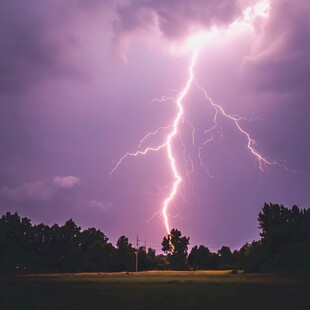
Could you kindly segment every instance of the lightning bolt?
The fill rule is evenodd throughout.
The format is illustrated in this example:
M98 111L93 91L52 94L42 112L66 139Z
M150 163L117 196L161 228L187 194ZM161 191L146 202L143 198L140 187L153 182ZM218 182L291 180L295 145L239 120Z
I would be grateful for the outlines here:
M187 94L193 82L194 78L194 68L196 64L197 59L200 48L195 48L189 68L189 77L185 86L178 96L176 102L178 108L178 112L174 120L173 125L173 129L167 137L166 146L168 158L172 172L173 172L174 180L171 192L168 196L164 201L162 209L162 213L167 234L170 235L170 227L167 212L169 205L169 203L173 200L176 195L179 186L182 180L177 168L176 163L175 157L174 157L171 144L173 139L178 133L178 128L180 121L182 118L184 113L183 108L183 99Z
M118 161L114 163L114 167L110 173L111 176L117 170L125 159L129 157L134 157L143 156L151 152L157 152L165 149L172 174L173 180L171 187L166 197L163 202L161 210L161 214L164 220L164 224L167 234L170 235L170 227L168 213L169 207L171 203L177 196L180 185L183 180L180 172L177 167L176 158L173 151L173 144L177 135L179 134L180 124L183 120L192 128L192 143L195 147L195 129L191 123L184 119L184 100L194 83L199 90L200 90L209 104L210 104L214 111L213 123L210 128L205 130L204 133L208 134L208 138L201 145L197 147L200 165L204 168L209 176L210 175L206 165L203 162L201 154L203 147L214 140L213 133L220 127L219 122L219 115L227 119L232 122L240 133L246 140L246 146L249 152L258 162L260 171L263 171L266 165L280 165L277 161L266 159L256 148L256 142L245 129L243 129L240 122L245 119L237 115L230 115L218 104L214 103L207 93L205 89L196 82L194 70L196 65L199 53L206 43L203 39L193 50L191 60L188 69L188 78L183 89L177 94L176 98L164 96L159 99L155 99L150 102L165 102L171 99L176 106L177 112L170 125L163 127L159 127L154 131L147 133L140 141L135 152L128 152L121 157ZM160 133L168 131L163 143L152 147L142 147L145 141L151 136L159 135ZM184 153L183 158L187 166L190 161L191 170L187 172L187 179L194 171L194 167L192 159L186 160ZM253 12L248 10L244 16L244 21L255 15ZM266 3L270 4L265 1L263 6L258 7L265 15L266 7ZM216 132L219 133L221 138L223 134L220 129ZM185 146L181 138L181 143L185 149Z
M166 149L167 154L167 158L169 162L173 177L172 188L163 203L161 213L163 217L166 231L169 235L170 231L170 227L168 215L168 211L170 203L176 196L180 185L182 181L181 175L177 167L176 160L174 155L172 146L174 139L178 133L181 120L184 118L184 113L183 102L195 80L194 70L197 60L199 52L202 47L198 47L193 52L188 71L188 79L184 87L178 95L175 101L177 108L177 113L173 121L172 126L160 127L154 131L147 134L140 140L138 147L138 151L132 153L128 152L123 156L116 163L110 174L112 175L126 158L131 156L135 157L145 155L150 152L160 151L162 149ZM213 126L205 131L205 133L212 132L218 125L218 115L220 114L233 122L240 133L246 137L247 141L247 147L249 151L259 162L259 169L263 171L264 164L270 165L277 164L277 162L268 160L259 153L255 148L255 141L241 126L239 122L244 119L239 116L236 116L227 114L221 106L213 102L205 90L197 82L196 85L203 93L205 97L214 109ZM151 136L158 134L163 130L167 130L171 127L171 131L168 134L164 143L154 147L147 147L141 150L139 150L146 139ZM214 139L212 137L204 142L202 146L198 147L200 162L203 167L208 168L203 164L200 152L204 145ZM194 145L194 127L189 123L192 128L192 142ZM167 100L165 96L157 101ZM193 169L189 172L192 173Z
M174 181L173 180L172 188L170 192L164 201L163 204L161 213L164 219L164 223L166 231L169 235L170 231L170 228L168 216L168 210L170 202L174 199L177 193L179 186L182 181L182 178L178 170L175 157L173 153L172 144L175 137L178 133L179 126L180 122L183 118L184 113L183 104L183 100L187 94L194 80L194 69L200 48L196 48L192 55L191 62L188 72L189 72L189 77L187 81L185 86L178 95L175 101L177 108L177 113L173 121L172 126L160 127L154 131L147 134L140 140L137 151L132 153L128 152L124 155L115 163L114 167L110 173L111 176L119 167L124 160L128 157L135 157L145 155L150 152L155 152L165 148L166 149L168 161L169 161ZM171 131L168 134L163 144L159 145L155 147L147 147L141 150L139 150L145 140L150 136L158 134L160 130L168 129L172 127ZM168 97L164 96L156 101L160 101L167 100Z

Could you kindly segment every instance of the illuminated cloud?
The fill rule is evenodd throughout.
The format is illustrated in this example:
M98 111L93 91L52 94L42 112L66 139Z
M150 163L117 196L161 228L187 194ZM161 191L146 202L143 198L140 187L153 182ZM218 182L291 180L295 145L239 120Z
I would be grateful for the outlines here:
M53 179L53 183L41 181L29 182L23 184L19 186L13 187L5 186L0 189L0 198L1 198L7 201L16 202L46 201L50 200L54 196L57 191L55 187L66 189L70 189L74 187L82 181L78 178L73 176L60 177L62 176L58 176Z
M146 34L146 41L151 35L151 40L155 40L157 35L169 41L178 41L184 39L196 31L209 29L213 26L217 26L228 25L238 17L242 13L238 1L228 0L197 0L193 1L173 0L168 1L162 0L150 0L146 1L142 0L133 1L118 4L116 11L118 18L113 24L114 34L114 42L119 50L126 49L130 45L130 41L134 40L135 36Z
M72 188L81 182L81 180L77 177L73 176L69 176L61 177L63 176L58 176L53 179L53 180L55 184L59 187L66 189L70 189Z
M168 38L174 39L185 36L198 28L207 29L215 25L219 26L229 24L240 15L241 11L237 1L227 0L200 0L190 1L172 0L168 1L162 0L153 0L145 1L139 0L137 1L130 1L123 5L118 5L117 10L119 19L115 24L115 30L122 32L128 32L147 27L154 28L158 28L161 34Z
M108 208L110 208L112 205L112 203L108 203L106 202L94 200L90 200L88 203L89 208L90 207L103 209Z

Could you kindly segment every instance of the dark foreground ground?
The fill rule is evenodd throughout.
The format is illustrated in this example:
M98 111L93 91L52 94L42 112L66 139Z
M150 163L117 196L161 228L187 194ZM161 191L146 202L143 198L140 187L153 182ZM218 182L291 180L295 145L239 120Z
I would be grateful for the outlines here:
M112 274L96 273L41 275L15 276L0 276L0 309L112 309L141 309L145 310L152 309L160 310L167 309L253 309L310 309L310 277L302 274L296 275L246 274L232 274L228 272L209 271L201 272L153 272L140 273L118 273Z

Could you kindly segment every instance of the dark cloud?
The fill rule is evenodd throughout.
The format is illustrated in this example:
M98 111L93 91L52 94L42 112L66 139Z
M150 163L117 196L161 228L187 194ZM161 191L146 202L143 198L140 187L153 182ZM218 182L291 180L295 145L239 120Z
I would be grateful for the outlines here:
M309 91L308 85L310 84L310 63L309 59L310 49L310 4L306 1L300 0L292 2L275 0L271 2L271 8L270 17L267 24L265 25L262 37L252 56L245 62L246 68L246 74L254 77L253 82L261 89L279 92L292 92Z
M76 77L79 70L78 66L71 58L76 49L80 48L78 39L79 33L78 27L75 27L74 23L84 16L88 18L94 13L95 8L107 13L102 15L104 19L111 12L112 2L108 1L100 2L96 0L89 1L81 0L75 0L67 2L57 0L53 1L44 1L0 0L0 91L12 93L23 90L33 83L50 78L60 78L58 77L71 78Z
M61 49L60 45L57 41L52 39L49 33L49 24L50 22L48 13L43 6L43 2L35 1L22 1L15 0L11 1L2 1L0 15L0 78L1 91L12 92L22 90L30 84L41 79L44 76L52 76L61 71L65 71L64 67L60 64L61 60ZM52 9L50 13L50 17L54 13Z
M8 201L22 203L34 201L45 201L49 200L52 196L53 192L52 189L48 185L41 181L37 181L30 183L25 183L17 187L12 188L5 186L0 189L0 199L3 200L3 199Z

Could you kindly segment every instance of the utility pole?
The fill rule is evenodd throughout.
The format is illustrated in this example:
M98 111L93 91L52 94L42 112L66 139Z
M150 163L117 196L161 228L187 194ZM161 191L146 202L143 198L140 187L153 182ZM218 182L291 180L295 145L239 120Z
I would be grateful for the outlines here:
M139 240L137 235L136 244L136 273L138 270L138 258L139 244Z

